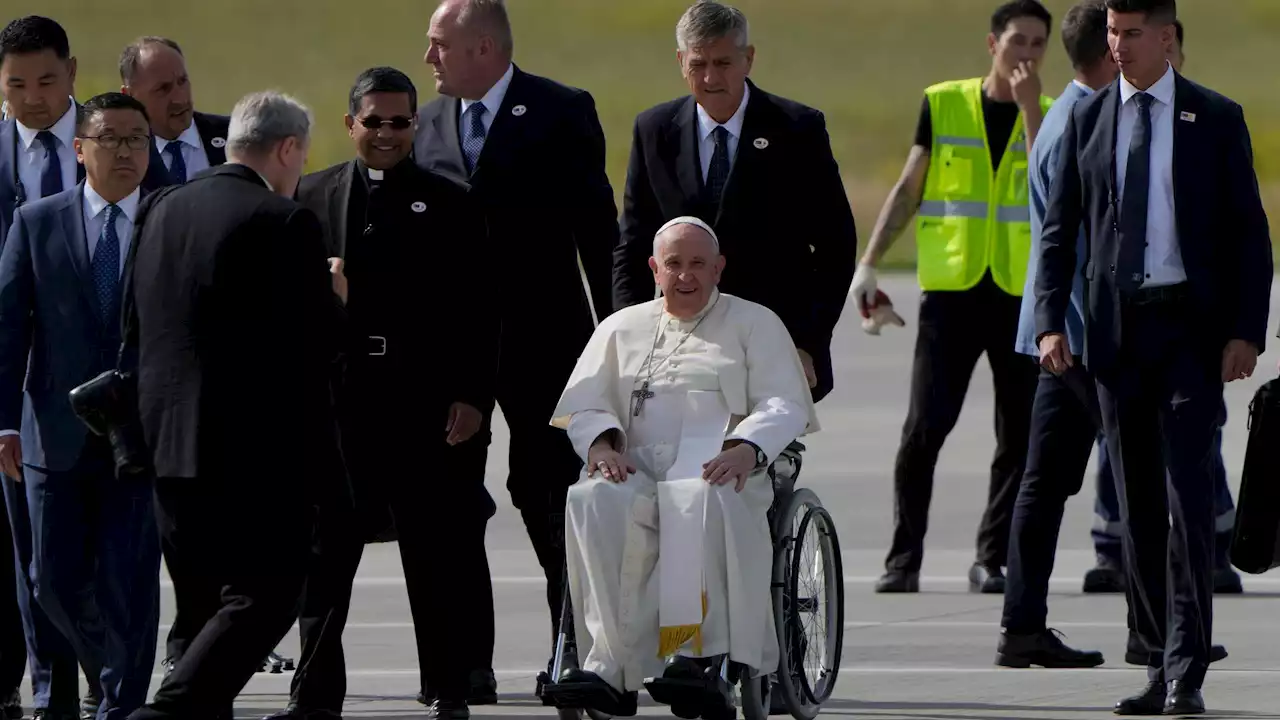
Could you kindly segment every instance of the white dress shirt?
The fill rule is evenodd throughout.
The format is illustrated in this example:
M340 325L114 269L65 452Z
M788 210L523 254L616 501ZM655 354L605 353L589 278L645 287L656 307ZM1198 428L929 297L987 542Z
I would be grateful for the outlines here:
M82 205L87 244L88 257L91 262L104 229L109 203L92 188L91 183L86 182L84 188L84 196ZM119 271L123 272L131 241L134 221L140 198L140 189L136 189L116 204L120 209L115 221L116 231L119 242Z
M707 178L716 143L712 135L715 128L722 125L710 117L701 105L696 105L696 110L699 133L699 155L703 180ZM750 94L750 86L746 84L740 105L728 121L722 124L728 132L727 151L731 169L736 158L736 152L742 131L744 117Z
M160 153L166 168L172 170L172 156L164 150L172 142L180 143L181 151L186 168L186 174L188 179L210 166L203 141L193 120L187 128L179 137L172 141L156 136L155 141L157 149Z
M1155 99L1150 105L1151 122L1149 186L1144 288L1185 282L1186 276L1180 252L1175 211L1175 197L1173 179L1175 72L1171 66L1167 66L1166 74L1145 91ZM1137 103L1131 99L1140 92L1122 76L1119 81L1121 106L1118 117L1116 141L1116 178L1118 198L1123 198L1129 148L1139 118Z
M460 125L465 122L467 109L477 102L482 103L487 110L482 117L482 123L485 128L485 140L500 109L514 74L514 65L510 64L503 75L486 93L479 101L465 99L461 99L459 121ZM461 129L465 136L467 129L464 125Z
M41 198L41 181L45 160L45 145L37 140L38 131L27 127L15 119L15 124L19 138L18 175L24 189L26 201L30 202ZM76 107L73 101L67 111L48 129L57 139L57 150L62 172L62 190L69 190L77 184L78 180L77 160L74 148Z

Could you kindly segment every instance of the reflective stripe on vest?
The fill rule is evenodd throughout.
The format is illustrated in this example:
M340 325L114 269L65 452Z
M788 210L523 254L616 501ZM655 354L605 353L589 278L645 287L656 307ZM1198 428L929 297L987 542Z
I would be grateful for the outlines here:
M982 110L982 78L941 83L927 89L933 134L930 164L922 201L917 214L918 281L923 290L965 290L977 284L988 271L1000 289L1014 296L1022 295L1030 246L1030 224L1028 162L1022 116L1018 115L999 167L992 169ZM1046 111L1053 99L1041 98L1041 105Z

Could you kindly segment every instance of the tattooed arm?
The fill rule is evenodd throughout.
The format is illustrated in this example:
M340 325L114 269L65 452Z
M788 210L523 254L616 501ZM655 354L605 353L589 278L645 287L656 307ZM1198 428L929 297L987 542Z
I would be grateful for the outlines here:
M920 206L930 162L930 150L918 144L912 147L901 176L891 191L882 209L861 262L872 267L876 265L911 221Z

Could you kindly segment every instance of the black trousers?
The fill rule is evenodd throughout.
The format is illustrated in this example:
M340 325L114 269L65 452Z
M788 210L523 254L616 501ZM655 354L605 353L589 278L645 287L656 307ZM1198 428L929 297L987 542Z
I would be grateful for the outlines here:
M1112 459L1124 526L1123 549L1127 578L1127 597L1138 636L1149 649L1148 673L1152 680L1180 681L1193 688L1201 687L1208 667L1212 633L1215 528L1214 475L1215 435L1222 419L1222 347L1205 340L1196 326L1196 311L1189 298L1143 303L1122 302L1119 323L1125 330L1114 371L1097 369L1100 405L1109 453Z
M1047 618L1047 598L1065 506L1069 498L1081 490L1086 469L1101 423L1096 383L1078 356L1072 366L1062 377L1041 369L1033 406L1026 468L1020 486L1012 517L1002 626L1012 634L1028 634L1044 630Z
M129 716L133 720L212 720L227 710L295 620L304 583L306 563L315 522L313 504L300 479L274 477L259 471L197 478L157 478L155 485L157 519L164 558L173 584L178 616L184 618L184 627L176 633L183 650L172 671L161 683L150 702ZM271 542L261 541L264 527L279 530Z
M441 437L435 444L417 440L418 453L395 455L396 435L379 433L369 420L348 453L355 496L354 511L322 506L316 541L312 549L299 620L301 655L291 688L291 700L303 709L341 712L347 683L342 637L349 610L353 584L366 541L379 520L385 502L395 524L419 659L421 687L432 689L442 700L467 700L470 670L488 664L494 641L492 605L491 579L484 544L485 527L495 508L484 486L484 446L475 439L450 448ZM443 412L437 425L428 425L433 429L445 427Z
M1014 350L1021 299L1001 291L988 276L972 289L958 292L925 292L921 300L918 331L913 363L909 408L894 469L894 536L885 564L888 571L918 572L921 566L937 460L945 441L959 417L974 368L981 354L986 353L994 381L996 450L992 462L987 505L977 532L977 561L989 567L1005 566L1012 513L1026 458L1028 434L1037 373L1036 362Z
M507 487L514 506L519 510L531 543L546 580L545 591L553 642L559 617L564 569L564 512L568 489L577 479L583 464L564 431L549 424L562 393L588 335L582 335L581 342L559 341L549 348L544 328L523 328L504 338L496 398L510 432ZM493 667L491 651L487 667Z
M27 653L23 623L18 604L18 588L16 554L13 547L13 539L7 511L0 512L0 694L7 694L20 688L27 661ZM4 495L0 494L0 503Z

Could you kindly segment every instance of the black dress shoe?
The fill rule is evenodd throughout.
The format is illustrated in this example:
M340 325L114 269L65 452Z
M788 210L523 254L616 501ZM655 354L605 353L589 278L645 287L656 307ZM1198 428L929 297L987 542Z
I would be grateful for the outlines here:
M662 677L647 679L644 684L651 696L656 702L670 706L672 714L684 720L734 720L737 712L730 685L719 673L724 657L698 658L675 656L669 660Z
M15 689L5 697L0 704L0 715L6 720L21 720L25 717L25 713L23 709L20 690Z
M496 677L491 669L472 670L469 679L469 694L467 700L467 705L485 705L497 703L497 688ZM437 692L429 686L425 686L416 698L418 703L429 706L434 703L438 696Z
M1083 580L1083 593L1121 593L1125 591L1126 581L1123 568L1119 562L1099 554L1096 566L1087 571Z
M1002 572L1001 568L984 566L978 562L971 566L968 576L970 591L988 594L1003 594L1005 587L1005 578Z
M1164 703L1163 713L1167 715L1179 715L1202 714L1206 711L1202 695L1199 689L1187 686L1182 681L1174 680L1168 684L1168 693Z
M1131 630L1128 637L1125 658L1127 664L1141 666L1147 666L1149 662L1149 654L1142 644L1136 633ZM1227 649L1223 645L1215 644L1210 647L1209 663L1216 663L1228 657Z
M1087 668L1096 667L1104 663L1104 657L1100 652L1076 650L1065 645L1054 630L1048 629L1036 633L1026 634L1001 633L997 651L996 665L1013 668L1027 668L1033 665L1046 668Z
M427 711L427 717L439 720L468 720L470 717L470 711L465 701L436 699L430 706Z
M590 709L615 717L631 717L637 713L638 703L638 693L634 691L620 691L611 686L594 672L574 668L565 672L559 681L544 688L544 694L556 707L566 708Z
M919 573L896 570L887 572L876 582L875 593L919 593Z
M1137 695L1125 698L1117 702L1113 712L1118 715L1159 715L1163 713L1166 696L1166 684L1160 681L1150 681L1144 689Z
M331 710L313 709L307 709L291 703L285 710L265 717L261 720L342 720L342 714Z

